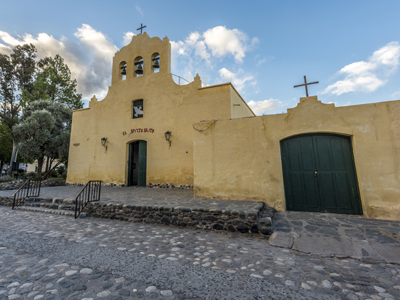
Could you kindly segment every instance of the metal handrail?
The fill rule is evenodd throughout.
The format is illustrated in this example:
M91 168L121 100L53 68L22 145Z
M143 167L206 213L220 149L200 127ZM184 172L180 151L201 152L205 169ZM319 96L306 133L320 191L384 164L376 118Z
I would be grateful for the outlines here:
M79 217L84 208L86 207L89 202L93 202L100 201L101 187L101 185L102 181L89 181L84 187L78 195L75 200L75 219Z
M37 197L40 195L41 183L42 181L27 180L13 195L14 199L12 208L13 210L25 203L26 198L31 197Z
M185 80L185 81L189 83L191 82L182 77L178 75L172 74L171 72L172 75L178 77L179 79L179 83L177 84L181 85L180 80L181 79Z

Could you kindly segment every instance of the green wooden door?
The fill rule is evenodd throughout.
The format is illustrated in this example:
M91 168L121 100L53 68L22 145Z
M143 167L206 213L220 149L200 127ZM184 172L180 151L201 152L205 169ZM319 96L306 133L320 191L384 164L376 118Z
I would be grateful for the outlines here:
M342 136L330 134L312 134L308 135L301 135L286 139L281 142L282 163L287 209L297 211L325 212L351 214L362 214L360 199L350 138Z
M139 147L138 166L138 186L146 186L146 178L147 158L147 142L145 141L139 141Z
M133 185L132 180L133 180L132 176L133 178L132 172L133 172L132 168L133 169L134 158L133 157L133 143L130 143L129 146L128 167L128 176L127 185L129 186Z

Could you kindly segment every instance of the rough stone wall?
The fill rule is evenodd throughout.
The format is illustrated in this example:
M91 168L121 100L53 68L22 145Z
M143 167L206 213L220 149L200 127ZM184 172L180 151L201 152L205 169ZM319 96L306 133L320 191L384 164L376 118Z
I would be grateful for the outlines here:
M109 204L89 203L88 207L83 211L89 216L142 223L172 225L184 227L192 227L209 230L226 230L232 232L271 234L270 227L275 209L266 207L262 211L261 222L258 222L260 216L254 213L236 212L207 209L175 208L154 207L146 206L138 206L118 204Z
M153 206L138 206L122 204L104 204L92 202L83 210L86 216L141 223L170 225L184 227L191 227L199 229L220 231L225 230L231 232L270 235L272 222L275 211L273 208L265 206L257 213L247 213L243 211L232 211L209 209L173 208L168 208ZM39 207L56 210L75 210L74 200L62 199L53 199L35 198L33 202L37 204L28 203L25 205ZM0 197L0 205L7 206L12 206L13 201L13 197Z
M24 179L19 179L21 180L16 180L8 182L2 183L0 183L0 190L17 190L27 181ZM41 187L61 186L64 186L65 184L65 180L52 179L48 179L43 181L42 180Z
M13 198L9 197L0 197L0 205L5 206L12 206L13 202Z

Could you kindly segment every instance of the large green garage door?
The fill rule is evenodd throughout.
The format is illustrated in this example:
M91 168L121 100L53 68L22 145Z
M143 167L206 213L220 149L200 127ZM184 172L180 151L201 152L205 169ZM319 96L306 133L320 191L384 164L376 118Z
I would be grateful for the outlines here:
M281 146L283 173L287 210L300 211L323 212L351 214L362 214L359 192L356 176L354 160L350 138L343 136L328 134L309 134L295 136L281 141Z

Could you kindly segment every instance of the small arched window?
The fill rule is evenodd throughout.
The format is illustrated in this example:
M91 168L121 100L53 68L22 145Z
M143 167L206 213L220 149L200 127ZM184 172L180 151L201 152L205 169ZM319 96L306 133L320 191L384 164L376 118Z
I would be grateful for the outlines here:
M119 64L119 72L120 76L119 74L121 80L126 80L126 77L127 65L125 61L124 61Z
M143 58L140 56L139 56L135 58L134 63L134 76L137 77L143 76L143 72L144 68Z
M142 118L143 116L143 99L141 99L133 102L133 118Z
M159 72L160 68L160 57L159 53L153 53L151 57L151 60L153 73L155 73Z

